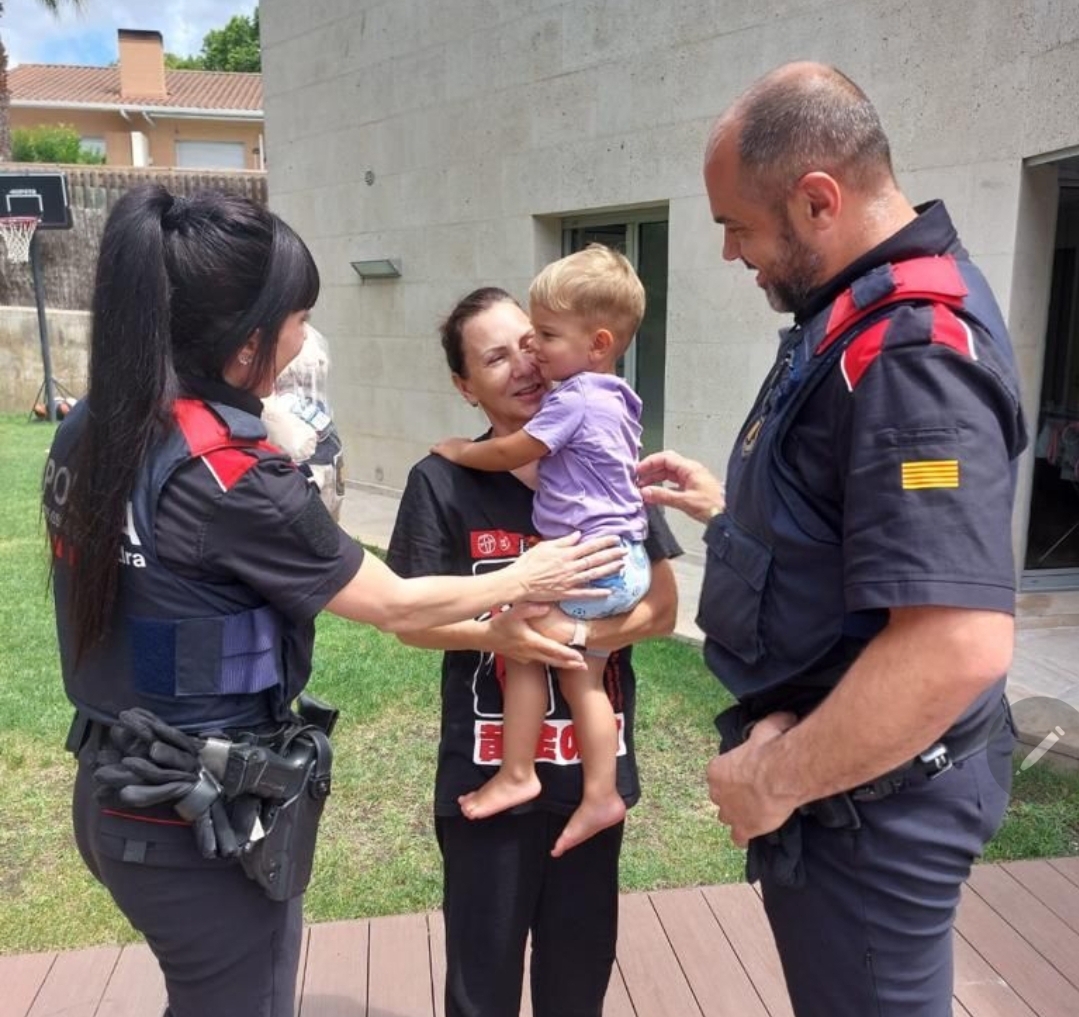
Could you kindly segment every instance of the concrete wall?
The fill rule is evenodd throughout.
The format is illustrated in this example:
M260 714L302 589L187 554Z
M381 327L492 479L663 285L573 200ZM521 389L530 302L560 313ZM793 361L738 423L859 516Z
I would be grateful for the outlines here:
M410 464L441 434L476 432L481 423L450 388L434 336L436 320L472 285L496 283L522 294L534 270L556 253L559 217L645 203L668 203L670 232L665 436L667 444L719 467L772 355L779 317L771 313L741 267L721 262L721 233L710 221L699 170L712 119L753 78L787 59L812 58L834 63L867 88L891 136L900 182L914 201L945 197L968 247L989 277L1013 326L1029 409L1036 409L1048 290L1055 189L1054 170L1024 170L1024 160L1079 144L1079 4L1058 0L847 0L679 0L459 0L320 0L304 5L265 0L260 5L271 204L297 227L314 249L325 283L315 320L334 345L333 394L354 480L400 488ZM361 285L348 262L383 255L402 259L402 279Z
M44 378L39 327L35 308L2 306L0 310L0 412L30 412ZM49 310L47 314L49 344L54 378L77 398L84 394L87 374L90 327L90 313L82 311Z

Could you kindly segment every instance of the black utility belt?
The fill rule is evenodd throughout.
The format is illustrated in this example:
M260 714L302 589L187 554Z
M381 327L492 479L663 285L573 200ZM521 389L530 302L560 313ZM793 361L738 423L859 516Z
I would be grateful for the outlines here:
M287 900L304 892L310 877L318 824L331 787L332 750L329 739L338 711L305 695L298 703L295 717L277 730L192 735L171 726L145 708L124 710L111 725L77 714L66 746L91 762L98 798L141 810L167 806L192 826L198 850L203 857L239 860L244 870L274 900Z
M96 752L109 744L111 728L116 722L95 719L77 708L65 741L65 750L77 756L84 747ZM256 728L232 728L216 732L223 740L275 749L280 745L291 724L261 725Z
M846 792L854 801L863 802L874 801L889 797L916 783L935 780L953 768L956 762L961 761L945 742L938 742L913 759L875 780ZM972 754L987 744L983 740L962 758Z
M861 828L861 820L855 805L881 801L916 785L935 780L986 747L990 733L980 729L971 737L962 740L956 749L942 742L938 742L911 760L876 779L847 791L810 802L800 807L799 812L814 819L825 828L855 830Z
M812 818L828 829L860 829L861 823L856 806L886 799L916 785L935 780L963 761L985 748L997 727L998 714L994 714L989 720L980 724L964 736L937 742L907 762L871 781L846 791L807 803L799 808L798 813ZM749 710L745 704L736 704L715 717L715 725L721 736L720 753L741 745L748 737L753 725L762 715L758 710ZM1006 704L1002 702L1002 710L1006 710Z

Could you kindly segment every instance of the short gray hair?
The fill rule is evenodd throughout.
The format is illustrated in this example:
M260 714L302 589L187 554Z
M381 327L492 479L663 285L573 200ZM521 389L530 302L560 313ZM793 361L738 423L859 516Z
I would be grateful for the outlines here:
M723 120L720 129L738 129L738 150L744 181L775 202L783 200L797 180L810 171L825 171L853 189L865 191L894 180L889 143L876 109L862 90L849 78L835 68L822 65L785 65L759 79L739 98Z

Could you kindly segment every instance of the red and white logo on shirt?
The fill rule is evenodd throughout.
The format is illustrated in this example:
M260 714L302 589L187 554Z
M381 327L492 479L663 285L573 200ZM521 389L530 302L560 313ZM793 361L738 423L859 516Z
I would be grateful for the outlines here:
M580 756L572 720L566 719L549 719L544 722L536 749L535 762L564 766L580 764ZM476 719L474 730L474 743L473 762L480 765L500 765L502 761L502 744L503 726L501 720ZM618 746L616 755L625 756L627 751L624 736L624 715L617 712Z
M480 530L470 532L470 546L473 559L482 559L498 557L517 556L526 548L527 542L524 535L501 530Z

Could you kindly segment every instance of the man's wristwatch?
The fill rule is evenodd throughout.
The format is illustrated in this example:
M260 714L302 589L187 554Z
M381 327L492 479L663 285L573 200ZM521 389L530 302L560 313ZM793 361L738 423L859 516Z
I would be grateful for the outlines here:
M583 653L587 649L588 630L588 626L586 621L579 619L575 619L574 629L568 644L569 648Z

